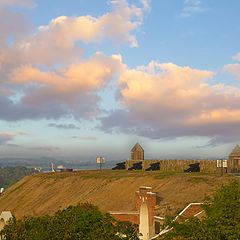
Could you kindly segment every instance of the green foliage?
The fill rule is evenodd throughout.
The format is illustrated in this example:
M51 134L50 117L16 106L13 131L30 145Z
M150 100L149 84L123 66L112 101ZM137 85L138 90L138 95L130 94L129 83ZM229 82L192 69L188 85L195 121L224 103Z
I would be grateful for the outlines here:
M21 220L12 219L8 225L7 224L0 234L4 235L6 240L18 240L22 239L29 240L75 240L79 239L84 240L118 240L122 239L129 240L137 240L137 227L131 224L123 222L119 222L114 219L108 214L104 214L99 211L98 208L90 204L83 204L75 206L71 206L64 210L57 212L54 216L32 217L28 217Z
M167 224L174 229L166 234L161 238L166 240L171 239L179 240L183 239L190 240L235 240L240 239L240 183L235 181L227 185L221 187L217 193L208 201L204 208L206 213L206 217L202 219L192 218L186 221L181 222L177 222L171 221L172 222Z
M25 167L21 167L20 166L16 167L8 167L0 168L0 187L4 187L4 188L18 181L19 180L23 177L27 175L29 175L35 172L34 169L30 169Z

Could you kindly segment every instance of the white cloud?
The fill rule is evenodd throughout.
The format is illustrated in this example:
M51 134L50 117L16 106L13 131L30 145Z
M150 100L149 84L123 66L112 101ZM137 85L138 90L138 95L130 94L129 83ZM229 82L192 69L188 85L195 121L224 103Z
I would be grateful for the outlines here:
M141 2L144 8L144 10L148 11L150 9L151 5L151 1L149 0L141 0Z
M201 0L184 0L183 2L183 6L180 16L185 17L189 17L194 14L197 13L203 12L204 10L202 6Z
M233 60L240 62L240 52L238 53L237 54L233 56Z

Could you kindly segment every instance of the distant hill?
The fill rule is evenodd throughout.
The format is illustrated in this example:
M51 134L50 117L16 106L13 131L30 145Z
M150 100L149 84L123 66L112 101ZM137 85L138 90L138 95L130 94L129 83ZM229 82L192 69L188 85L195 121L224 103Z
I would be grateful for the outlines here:
M153 191L157 191L159 203L158 212L162 216L168 213L174 213L185 207L190 202L202 202L206 196L213 194L220 185L233 179L234 177L228 175L221 177L219 175L198 173L169 173L133 171L117 171L105 170L103 171L81 171L70 173L43 173L25 177L21 180L7 189L0 197L0 211L5 210L11 210L16 216L21 218L25 215L33 215L52 214L58 210L82 202L88 202L98 206L101 210L106 211L133 210L134 206L135 191L142 185L153 187ZM240 180L239 176L235 178Z
M0 167L12 167L21 166L31 168L39 167L44 168L50 168L52 162L53 162L55 166L62 165L68 168L81 169L94 169L98 168L98 167L95 162L95 161L74 162L57 160L53 158L46 157L38 158L12 158L8 157L10 158L0 158ZM102 166L105 168L111 168L116 165L116 161L108 161Z
M32 167L49 167L52 161L53 162L56 164L64 164L64 162L62 161L58 161L54 159L42 157L43 158L0 158L0 167L4 167L9 166L11 167L16 166L22 166L31 168Z

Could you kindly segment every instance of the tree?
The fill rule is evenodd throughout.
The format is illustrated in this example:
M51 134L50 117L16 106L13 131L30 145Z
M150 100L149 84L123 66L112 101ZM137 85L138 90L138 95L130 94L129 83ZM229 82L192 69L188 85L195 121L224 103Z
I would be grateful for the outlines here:
M36 172L34 169L27 168L25 167L18 166L16 167L0 167L0 187L1 187L5 188L21 179L21 178L25 176L30 175Z
M32 217L28 217L21 220L14 218L6 225L1 234L4 235L6 240L18 240L22 239L29 240L75 240L79 239L84 240L118 240L122 239L129 240L138 240L136 227L130 223L119 222L114 219L108 214L101 213L98 208L90 204L81 204L76 206L71 206L66 209L59 211L53 216Z
M229 184L221 187L212 198L207 201L204 207L206 213L206 217L202 219L192 218L182 222L176 222L172 221L170 225L173 229L162 237L164 239L170 239L203 240L235 240L240 239L240 182L234 181Z

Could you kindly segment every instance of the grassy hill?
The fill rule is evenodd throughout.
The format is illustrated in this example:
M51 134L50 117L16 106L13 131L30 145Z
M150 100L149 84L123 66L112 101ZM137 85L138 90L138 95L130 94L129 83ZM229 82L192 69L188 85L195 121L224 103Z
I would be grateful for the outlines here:
M34 215L51 214L70 205L82 202L87 202L95 204L103 211L134 210L134 201L135 191L142 185L153 187L153 190L157 192L159 197L159 204L158 211L160 215L177 212L184 207L190 202L199 202L203 201L205 197L211 195L218 187L234 178L228 175L222 177L218 175L211 174L193 173L189 174L183 173L136 172L103 170L102 172L96 171L84 171L69 173L59 173L37 174L25 177L15 184L8 188L4 194L0 196L0 211L5 210L11 210L16 217L20 218L26 215Z

